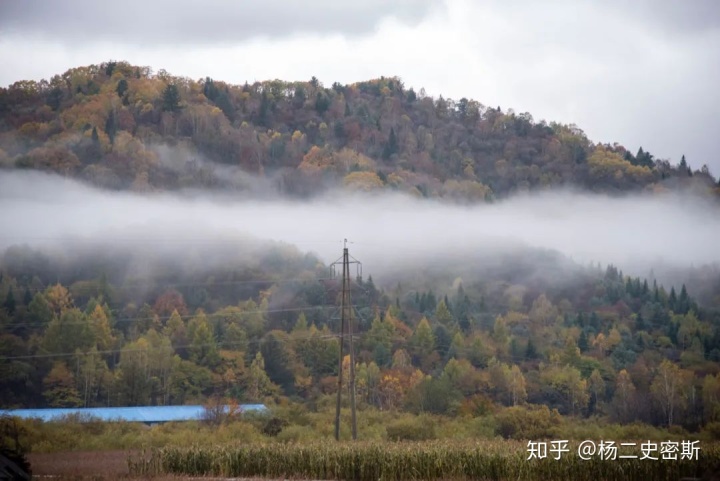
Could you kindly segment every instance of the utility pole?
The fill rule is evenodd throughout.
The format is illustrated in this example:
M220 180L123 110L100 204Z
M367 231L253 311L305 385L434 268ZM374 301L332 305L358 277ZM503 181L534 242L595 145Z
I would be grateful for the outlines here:
M349 268L350 263L358 264L358 278L361 274L361 264L354 259L351 263L347 245L347 239L345 239L342 260L333 263L333 266L342 263L342 281L340 331L340 342L338 370L338 386L336 406L335 427L335 439L339 441L340 437L340 421L342 388L344 347L345 334L346 330L349 340L350 371L349 390L351 413L351 425L352 439L357 440L357 427L355 393L355 357L354 352L352 315L353 309L351 301L351 290Z

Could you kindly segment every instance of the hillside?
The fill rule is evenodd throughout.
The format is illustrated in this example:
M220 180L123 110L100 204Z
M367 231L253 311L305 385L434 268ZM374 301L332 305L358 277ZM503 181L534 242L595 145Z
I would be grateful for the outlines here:
M641 149L634 154L618 145L593 144L577 127L534 121L530 115L490 108L471 100L432 99L391 77L328 88L316 82L267 82L236 86L209 79L194 81L118 62L73 69L46 82L18 82L0 92L0 213L0 369L0 407L135 406L217 402L264 402L288 415L262 436L298 440L327 437L340 373L350 369L350 358L339 359L338 283L326 259L341 254L337 237L354 226L372 269L353 277L358 407L364 414L363 437L381 439L425 439L437 436L428 426L462 426L461 436L529 439L595 436L612 423L631 425L620 440L669 436L720 438L720 275L713 236L720 189L707 169L691 170L684 158L676 166ZM661 274L659 261L641 275L606 260L578 261L581 252L610 256L663 258L676 273ZM365 194L321 196L340 187ZM560 192L553 197L534 192L552 189ZM313 251L326 242L325 258Z
M347 85L323 86L314 78L306 82L267 81L237 86L208 78L197 81L118 62L75 68L42 82L21 81L0 90L0 166L47 170L78 178L102 188L142 191L190 188L224 188L237 191L256 189L255 177L263 177L263 190L293 196L309 196L336 185L359 190L392 189L420 196L460 201L482 201L506 197L515 192L569 186L599 192L616 193L687 188L718 193L715 180L705 168L693 171L683 157L677 166L641 149L633 154L620 145L593 144L578 127L534 121L531 114L484 106L475 100L432 98L405 86L399 78L383 78Z
M720 392L720 319L717 309L701 308L685 288L666 290L655 281L628 277L615 267L581 267L548 253L526 251L498 261L475 259L473 268L407 277L391 288L379 288L370 276L355 284L353 302L357 309L358 402L361 408L456 416L511 416L499 434L523 437L521 405L547 429L559 426L562 420L535 410L544 404L566 416L603 423L641 421L661 426L679 425L691 430L717 426ZM24 247L9 248L0 260L0 367L0 402L3 407L80 406L204 403L212 396L230 397L245 402L281 402L288 397L314 411L329 406L337 385L338 328L335 305L339 286L321 262L286 245L206 242L201 251L178 246L176 251L152 245L116 247L84 243L52 252ZM199 266L197 252L213 252ZM446 275L465 275L449 282Z

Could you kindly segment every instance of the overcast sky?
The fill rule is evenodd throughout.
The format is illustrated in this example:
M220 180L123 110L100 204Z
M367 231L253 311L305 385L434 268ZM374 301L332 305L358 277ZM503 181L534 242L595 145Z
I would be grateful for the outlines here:
M720 90L720 3L715 0L550 0L542 2L527 0L411 0L344 2L333 0L282 1L278 0L207 1L173 0L127 0L113 7L95 0L1 0L0 9L0 85L6 86L17 80L48 78L71 67L119 59L197 79L207 76L237 84L267 79L306 80L314 75L328 86L335 81L346 83L384 76L400 75L407 87L424 88L429 95L476 99L484 105L531 113L535 119L578 124L594 142L619 142L635 152L639 146L676 164L683 153L695 169L706 163L716 177L720 174Z

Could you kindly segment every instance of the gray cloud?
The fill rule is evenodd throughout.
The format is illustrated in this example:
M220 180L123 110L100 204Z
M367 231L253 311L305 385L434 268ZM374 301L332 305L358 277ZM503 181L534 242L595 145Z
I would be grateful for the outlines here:
M715 0L695 0L690 2L675 0L635 0L631 2L620 0L608 0L606 5L621 14L629 15L639 24L649 24L667 34L679 34L698 35L710 30L720 29L720 4Z
M238 1L208 0L201 2L190 0L163 0L155 1L127 0L111 8L106 3L88 0L61 0L48 2L41 0L9 1L0 3L0 32L36 36L61 42L89 42L106 40L141 45L148 43L158 45L235 43L257 37L283 37L300 33L338 33L351 36L370 33L383 18L391 16L411 24L419 22L428 12L435 0L398 0L391 2L380 0L367 0L360 2L339 2L335 0L315 0L302 2L278 0L250 0Z

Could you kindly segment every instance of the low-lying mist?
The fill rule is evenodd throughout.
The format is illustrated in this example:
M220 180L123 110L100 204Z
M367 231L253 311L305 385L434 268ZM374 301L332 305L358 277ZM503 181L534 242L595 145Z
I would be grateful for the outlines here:
M531 248L554 251L582 264L593 262L618 264L625 272L646 277L652 269L698 266L720 262L720 219L718 206L694 196L675 194L626 196L619 198L565 191L523 195L489 205L459 206L388 193L358 194L337 191L309 201L239 199L225 194L208 193L143 195L96 190L72 180L34 171L0 171L0 248L20 243L40 247L81 241L128 247L136 245L146 249L182 253L191 248L194 262L213 257L214 246L251 238L286 242L313 253L328 264L342 255L343 239L348 239L351 253L381 285L398 278L398 272L407 269L415 272L445 266L470 272L490 261L500 263Z

